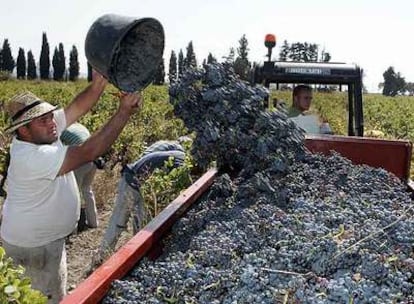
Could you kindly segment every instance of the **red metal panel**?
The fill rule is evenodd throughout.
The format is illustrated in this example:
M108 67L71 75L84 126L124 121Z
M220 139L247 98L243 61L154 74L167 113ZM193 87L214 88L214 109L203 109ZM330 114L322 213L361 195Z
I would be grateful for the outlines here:
M306 147L312 152L320 152L324 154L329 154L331 150L336 151L356 164L366 164L378 168L382 168L394 174L405 181L409 179L410 168L412 148L412 143L408 141L398 140L388 140L359 137L335 136L315 136L307 135L305 143Z
M162 238L165 232L169 230L174 223L187 209L193 203L199 198L212 183L217 173L217 169L211 169L200 178L171 203L156 217L113 255L103 264L98 268L71 293L64 298L60 303L63 304L91 304L98 303L104 296L113 280L122 278L149 250L155 244Z

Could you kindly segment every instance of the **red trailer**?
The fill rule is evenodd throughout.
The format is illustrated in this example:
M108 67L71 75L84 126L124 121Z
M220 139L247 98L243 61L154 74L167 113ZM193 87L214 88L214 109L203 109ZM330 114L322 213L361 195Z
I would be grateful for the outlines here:
M98 303L105 295L113 281L121 278L145 256L155 259L162 253L162 240L175 222L212 184L217 173L217 169L210 169L171 203L156 217L87 278L74 290L62 300L61 304L88 303ZM312 153L322 153L326 154L333 150L346 157L356 164L366 164L373 167L382 168L394 174L406 183L408 188L413 191L412 183L409 178L412 145L409 141L372 139L360 137L328 136L307 136L305 144Z

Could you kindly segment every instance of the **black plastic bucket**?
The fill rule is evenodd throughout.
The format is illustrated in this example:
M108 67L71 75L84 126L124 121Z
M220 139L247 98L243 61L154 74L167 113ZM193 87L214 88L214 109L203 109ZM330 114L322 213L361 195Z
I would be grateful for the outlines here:
M140 19L112 14L107 14L97 19L92 25L87 34L85 42L85 53L88 61L92 67L104 76L121 91L130 92L140 91L153 81L157 69L162 59L164 47L164 31L160 22L153 18L144 18Z

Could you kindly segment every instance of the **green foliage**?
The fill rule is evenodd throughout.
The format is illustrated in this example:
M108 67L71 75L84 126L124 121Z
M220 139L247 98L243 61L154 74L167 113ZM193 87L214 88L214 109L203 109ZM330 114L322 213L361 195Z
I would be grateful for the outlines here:
M9 153L10 139L8 138L2 134L0 134L0 197L4 197L6 196L6 192L4 188L5 178L7 175L7 170L10 158L9 157ZM0 117L3 121L4 114L4 111L3 110Z
M156 169L151 175L146 178L141 188L149 218L145 219L148 221L154 217L179 195L182 190L188 187L192 184L191 172L193 167L193 160L191 157L189 152L190 148L190 144L186 145L184 144L187 152L183 165L174 169L174 161L172 157L166 162L163 168Z
M184 69L197 67L197 64L196 55L195 55L192 41L190 41L188 45L186 50L187 50L186 56L184 60Z
M238 55L235 60L233 66L235 72L241 79L246 80L247 80L248 73L250 68L251 64L248 59L248 51L249 51L247 38L244 34L239 41L239 46L237 49L237 53Z
M348 131L347 127L348 123L348 97L347 93L314 93L313 104L313 109L318 112L321 118L328 121L334 133L342 135L347 135Z
M169 75L168 73L169 79L169 83L172 83L176 81L177 79L177 57L174 51L172 49L169 64Z
M47 298L40 292L31 288L31 283L30 279L24 276L24 268L21 266L17 266L13 265L12 259L5 256L5 250L0 246L0 303L33 304L42 304L47 303Z
M165 71L164 60L163 57L156 71L156 73L154 79L153 84L158 85L163 85L165 81Z
M248 60L248 52L249 50L248 45L248 41L245 34L243 34L239 41L239 46L237 49L237 53L239 58L246 60Z
M11 79L11 73L8 71L1 71L0 69L0 81L5 81Z
M401 76L399 72L397 73L395 72L393 67L389 67L383 74L384 80L383 86L383 90L382 94L386 96L393 96L400 95L404 93L406 89L406 84L405 79Z
M370 94L365 96L364 109L364 122L368 129L374 129L382 131L387 138L400 139L404 139L414 141L414 126L413 97L402 96L394 97L386 97L376 94Z
M178 77L179 77L183 74L184 68L184 56L182 50L180 49L178 57Z

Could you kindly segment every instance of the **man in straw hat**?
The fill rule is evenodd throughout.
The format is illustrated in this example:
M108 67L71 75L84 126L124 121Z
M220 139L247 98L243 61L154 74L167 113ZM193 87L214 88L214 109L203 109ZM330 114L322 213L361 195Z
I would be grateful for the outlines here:
M58 109L29 92L17 95L8 102L11 125L4 131L14 135L10 148L10 162L7 179L7 197L4 204L2 225L0 232L6 252L15 262L24 266L27 274L32 280L32 287L41 291L49 297L49 303L58 303L66 292L66 263L65 238L75 229L80 210L80 197L73 170L95 159L104 153L116 139L132 114L136 111L142 101L138 94L126 94L121 97L118 110L105 125L82 144L77 146L64 146L59 138L63 130L89 111L99 99L108 81L94 71L92 83L83 91L77 95L73 101L63 109Z

